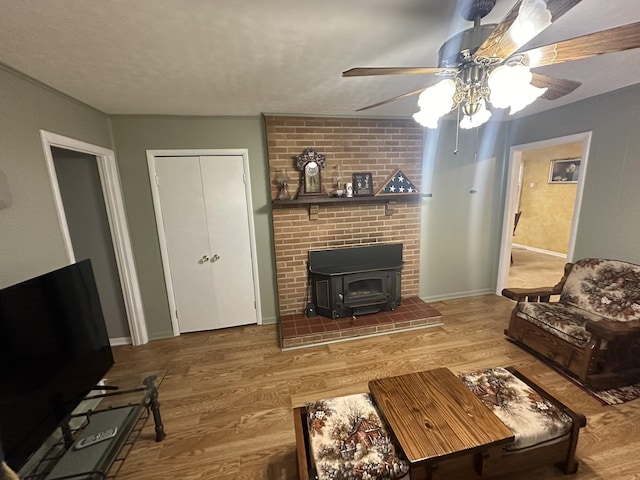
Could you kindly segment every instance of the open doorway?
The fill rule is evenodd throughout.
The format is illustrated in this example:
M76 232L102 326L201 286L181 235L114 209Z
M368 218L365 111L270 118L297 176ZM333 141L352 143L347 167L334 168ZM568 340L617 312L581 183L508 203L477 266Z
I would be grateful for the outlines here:
M591 133L579 134L511 147L505 202L505 210L496 294L507 286L531 287L555 284L561 278L564 262L572 260L581 202L583 185L586 173ZM514 231L515 219L519 212L519 220ZM580 174L569 175L577 169ZM513 280L518 285L509 285ZM512 265L514 274L510 276ZM523 262L528 262L528 269Z
M130 337L130 342L136 345L147 343L148 339L141 298L123 202L119 176L114 151L42 130L40 133L61 231L63 236L69 263L75 262L76 258L69 225L63 202L54 159L54 150L61 149L70 152L75 152L97 165L99 181L101 192L98 192L106 212L108 227L114 254ZM115 337L115 343L129 343L129 337Z
M130 343L130 334L127 322L123 296L120 286L119 277L101 185L95 156L88 154L52 146L51 151L68 228L76 261L90 259L111 344Z

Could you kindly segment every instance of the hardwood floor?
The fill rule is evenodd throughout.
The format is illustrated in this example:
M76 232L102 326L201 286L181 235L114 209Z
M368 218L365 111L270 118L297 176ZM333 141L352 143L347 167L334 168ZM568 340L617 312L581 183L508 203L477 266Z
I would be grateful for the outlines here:
M640 446L640 399L617 406L604 406L541 362L505 339L503 332L514 304L501 296L487 295L432 303L443 315L443 326L287 351L278 349L278 330L275 325L240 327L216 331L182 335L176 338L154 341L144 347L114 346L116 362L113 374L166 370L166 375L160 387L160 401L167 437L161 444L153 442L153 421L149 421L117 477L126 480L189 479L247 479L292 480L297 478L292 408L317 399L366 391L368 380L446 366L456 374L491 366L515 366L569 405L587 416L588 424L581 434L577 452L580 468L575 476L567 477L552 467L542 467L516 476L523 480L574 478L578 480L607 479L640 479L640 457L635 455Z
M507 283L507 287L532 287L553 286L562 278L564 270L564 266L567 261L566 258L559 257L520 248L514 247L512 251L513 262L510 267Z

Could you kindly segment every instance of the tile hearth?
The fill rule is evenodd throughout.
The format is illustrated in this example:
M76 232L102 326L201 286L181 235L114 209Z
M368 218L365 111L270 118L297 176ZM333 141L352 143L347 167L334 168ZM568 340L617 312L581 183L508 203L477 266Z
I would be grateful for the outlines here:
M401 304L395 311L383 312L351 318L332 319L321 316L306 318L304 314L290 314L280 317L280 326L281 346L282 350L357 338L363 336L377 335L385 333L442 325L440 312L435 309L417 297L403 299Z

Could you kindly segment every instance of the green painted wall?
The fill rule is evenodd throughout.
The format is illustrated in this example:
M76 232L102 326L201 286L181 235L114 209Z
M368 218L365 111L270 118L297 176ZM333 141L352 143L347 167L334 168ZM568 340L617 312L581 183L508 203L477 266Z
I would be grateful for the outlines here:
M151 339L172 336L170 315L163 274L148 171L146 151L162 149L248 149L257 251L263 323L275 323L277 318L275 277L266 148L263 121L262 117L194 117L172 116L112 116L112 124L123 191L149 335Z
M573 260L590 256L620 259L640 264L640 250L637 246L640 233L640 191L638 184L640 177L640 85L635 85L620 90L541 113L504 123L497 128L490 122L478 131L460 131L460 143L458 155L453 154L455 143L455 121L444 121L437 131L426 130L424 160L425 190L434 196L423 201L420 296L427 300L433 300L494 292L496 283L510 147L590 131L592 136L587 169L581 171L585 181ZM477 160L473 157L477 144L478 148ZM470 194L470 189L476 189L478 193ZM487 160L494 155L495 161Z
M68 261L56 212L40 134L40 129L111 149L109 118L102 113L0 66L0 169L6 174L13 200L11 207L0 210L0 288L66 265Z
M504 173L504 147L505 125L498 122L489 122L478 130L460 131L458 146L456 154L456 121L442 121L438 130L425 130L424 143L423 184L425 193L432 193L434 197L423 200L421 231L420 297L428 301L455 297L491 293L495 288L496 274L502 224L501 207L504 194L502 184Z

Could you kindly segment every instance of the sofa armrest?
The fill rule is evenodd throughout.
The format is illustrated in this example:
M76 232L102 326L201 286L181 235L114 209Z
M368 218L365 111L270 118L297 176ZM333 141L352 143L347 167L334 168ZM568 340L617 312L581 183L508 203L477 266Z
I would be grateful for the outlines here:
M502 295L506 297L519 302L523 301L536 302L548 302L551 295L560 295L567 279L573 267L573 263L565 263L563 276L557 284L552 287L520 288L506 288L501 291Z
M586 330L599 337L604 339L611 340L622 337L635 337L640 336L640 322L636 321L623 322L606 319L595 321L588 321L585 325Z
M523 301L536 302L548 302L551 295L555 294L553 287L539 287L535 288L506 288L501 291L502 295L515 301L519 302Z

